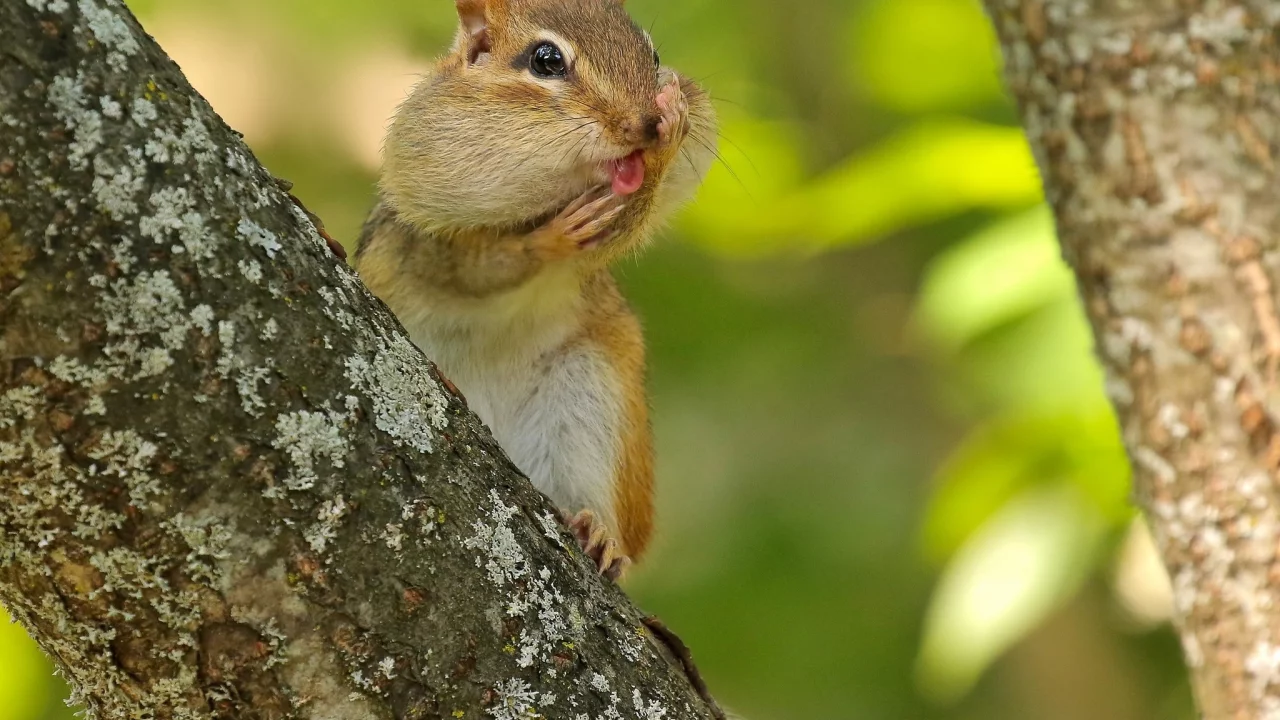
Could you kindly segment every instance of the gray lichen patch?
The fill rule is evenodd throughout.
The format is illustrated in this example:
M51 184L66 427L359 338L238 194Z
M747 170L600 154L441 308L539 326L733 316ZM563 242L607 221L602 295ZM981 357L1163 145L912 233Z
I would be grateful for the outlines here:
M68 9L69 5L66 0L27 0L27 4L31 7L41 12L62 13Z
M130 27L117 13L101 6L92 0L79 0L78 7L88 29L102 46L108 48L107 61L114 70L125 71L128 56L136 55L140 49L140 45L134 37Z
M274 233L246 218L242 218L237 227L238 234L251 245L262 249L269 259L274 259L276 254L282 247Z
M346 376L355 390L362 392L372 401L375 426L405 446L421 452L432 452L435 433L447 427L448 401L438 383L430 375L421 359L421 353L399 334L389 339L380 339L370 359L361 354L346 358Z
M104 276L96 276L90 281L106 286L99 306L108 335L113 340L104 347L109 366L100 371L111 378L143 379L161 374L173 364L173 353L182 349L186 344L188 332L195 325L186 307L186 299L165 269L154 272L143 271L132 277L123 277L111 282Z
M495 688L495 701L486 713L497 720L526 720L545 717L539 710L540 705L545 712L547 707L554 704L555 696L549 694L541 697L525 680L511 679L499 683Z
M208 233L203 216L195 210L196 202L187 188L162 188L152 195L148 202L151 213L139 221L139 232L144 236L149 237L156 243L164 243L175 238L180 242L170 246L173 253L189 253L193 261L207 261L213 258L213 247L208 238Z
M283 483L288 490L307 490L313 487L318 477L315 466L318 461L326 460L332 468L343 468L345 455L349 452L342 431L346 419L336 413L299 411L278 416L275 427L277 434L272 446L287 452L290 463L290 470Z
M305 531L304 538L312 551L323 557L329 543L337 537L339 526L350 510L349 506L341 494L322 502L316 514L316 521Z
M73 133L74 137L68 158L73 167L82 169L91 155L98 149L102 142L102 114L89 106L89 100L84 86L85 78L82 73L74 77L63 76L55 77L49 87L48 99L57 116Z

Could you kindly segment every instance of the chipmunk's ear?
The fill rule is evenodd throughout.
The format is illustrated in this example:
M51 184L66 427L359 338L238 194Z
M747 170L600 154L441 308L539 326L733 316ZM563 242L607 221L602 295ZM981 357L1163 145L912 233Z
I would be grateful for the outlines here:
M507 10L507 0L455 0L457 10L461 23L461 28L458 40L459 45L466 44L468 60L471 64L480 64L488 60L491 49L490 26L500 26L504 22Z

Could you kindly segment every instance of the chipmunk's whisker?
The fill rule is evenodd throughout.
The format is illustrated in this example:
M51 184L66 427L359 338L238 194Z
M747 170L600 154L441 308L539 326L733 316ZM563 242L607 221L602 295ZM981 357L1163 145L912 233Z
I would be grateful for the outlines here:
M718 138L724 141L734 148L748 163L755 174L759 177L760 173L759 170L744 149L723 132L718 132L717 134Z
M689 133L688 138L696 142L715 157L717 161L724 166L731 176L750 197L754 198L748 187L743 183L741 179L733 168L707 139L695 131Z

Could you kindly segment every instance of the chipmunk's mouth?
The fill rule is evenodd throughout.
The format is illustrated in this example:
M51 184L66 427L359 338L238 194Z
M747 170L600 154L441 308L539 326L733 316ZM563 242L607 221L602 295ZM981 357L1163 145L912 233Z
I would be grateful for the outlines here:
M643 150L635 150L626 156L606 163L606 167L611 179L613 193L623 196L632 194L639 190L645 180L645 166L643 160Z

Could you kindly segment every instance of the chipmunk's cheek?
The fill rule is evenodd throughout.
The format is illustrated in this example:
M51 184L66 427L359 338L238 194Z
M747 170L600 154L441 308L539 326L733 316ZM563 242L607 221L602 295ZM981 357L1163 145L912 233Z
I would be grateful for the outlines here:
M612 189L614 194L622 196L633 194L642 186L645 176L645 168L643 160L643 151L637 150L623 158L609 162L609 169L612 181Z

